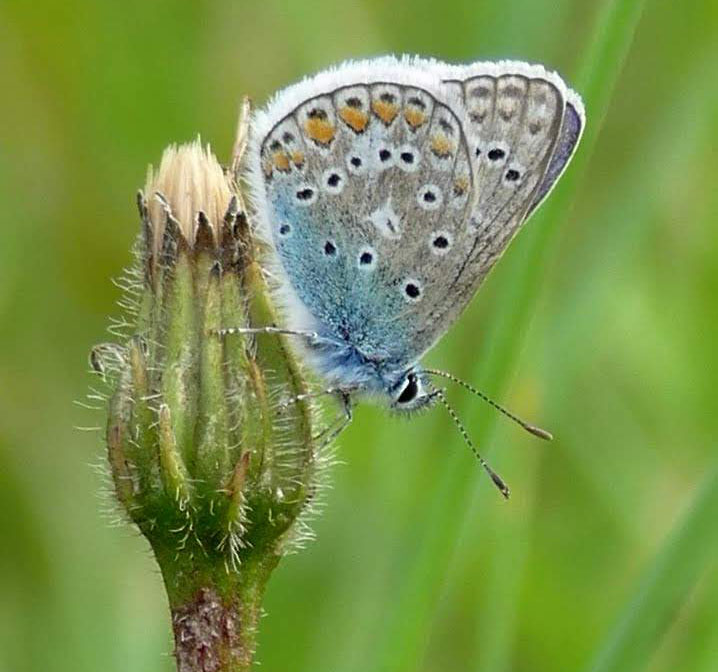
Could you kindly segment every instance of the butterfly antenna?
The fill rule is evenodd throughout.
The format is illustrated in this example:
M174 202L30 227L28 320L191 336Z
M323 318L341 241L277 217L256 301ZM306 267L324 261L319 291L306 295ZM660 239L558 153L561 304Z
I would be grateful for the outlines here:
M553 436L550 432L526 422L505 408L471 385L451 374L438 370L423 370L426 374L443 377L463 387L486 402L501 413L519 425L528 432L536 436L545 440L552 440Z
M481 465L487 473L495 485L506 499L509 499L510 494L510 490L503 480L489 465L480 454L468 434L465 428L454 410L448 402L442 390L437 389L432 387L432 392L441 402L454 422L465 442Z

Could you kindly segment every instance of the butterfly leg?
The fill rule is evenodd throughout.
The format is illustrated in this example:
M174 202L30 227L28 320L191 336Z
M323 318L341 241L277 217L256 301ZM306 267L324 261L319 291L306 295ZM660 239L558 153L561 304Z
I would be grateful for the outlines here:
M314 438L317 439L322 439L320 450L324 448L333 442L349 425L353 419L352 402L351 397L349 392L340 388L334 388L333 392L337 394L340 398L342 403L342 415L340 418Z
M348 391L337 388L334 388L334 392L340 396L343 407L341 415L334 423L314 438L322 440L316 452L320 454L347 428L352 421L353 417L351 396ZM315 502L319 488L316 482L309 487L306 499L303 505L305 509L310 509Z
M335 387L331 387L315 392L299 394L284 401L279 404L280 409L284 409L291 405L305 400L318 398L324 396L337 394L342 391L341 388Z
M307 340L310 345L327 344L336 344L332 340L320 336L317 332L304 330L296 330L271 326L251 328L239 327L232 327L214 330L210 333L223 337L228 335L243 334L250 334L254 335L261 334L286 335L299 337Z

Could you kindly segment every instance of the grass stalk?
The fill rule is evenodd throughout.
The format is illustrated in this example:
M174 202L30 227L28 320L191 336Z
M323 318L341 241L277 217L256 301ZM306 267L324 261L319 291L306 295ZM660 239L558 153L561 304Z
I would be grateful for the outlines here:
M575 193L580 175L597 137L603 115L631 44L643 7L643 0L613 0L607 3L597 22L593 40L581 67L577 87L584 96L589 120L585 138L574 165L537 217L531 224L504 263L506 276L513 279L502 291L497 305L502 306L492 320L483 351L475 354L475 360L488 363L480 380L493 391L505 388L522 345L522 335L526 330L541 285L540 280L551 244ZM425 530L415 541L415 552L407 554L408 562L402 567L397 597L391 605L373 669L383 672L412 672L418 668L423 655L437 601L441 593L444 572L451 558L458 533L465 517L477 513L468 511L467 502L478 474L466 469L465 456L457 451L443 461L431 501L421 506L420 519L409 525L414 537L417 529ZM490 427L486 426L478 435L480 446Z

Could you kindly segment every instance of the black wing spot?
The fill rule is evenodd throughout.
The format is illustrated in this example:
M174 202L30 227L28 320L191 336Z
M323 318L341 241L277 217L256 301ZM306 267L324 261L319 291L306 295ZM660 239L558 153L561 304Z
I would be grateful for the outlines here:
M500 148L494 148L489 151L487 157L488 155L489 160L493 161L497 161L505 157L506 154L504 150Z
M443 235L439 235L434 238L432 243L435 248L442 250L448 248L449 244L449 240Z
M379 157L382 162L384 162L388 161L391 157L391 153L392 152L387 149L381 149L379 152Z
M335 187L339 184L341 180L341 176L340 175L336 173L331 173L327 179L327 185L331 187Z
M330 241L326 241L324 247L324 252L326 256L333 256L336 254L337 250L336 246Z
M349 97L345 102L347 106L351 108L358 109L362 107L362 103L360 99L356 97Z
M409 164L413 164L414 160L414 154L411 152L403 152L400 154L400 158L404 163Z
M519 171L518 171L514 169L510 169L506 172L505 177L507 181L515 182L519 179L520 175Z
M407 282L404 288L404 290L407 296L412 299L416 299L420 297L421 291L418 285L412 282Z
M314 190L308 187L296 192L296 196L298 200L306 201L311 199L314 194Z
M350 164L356 168L358 168L362 165L362 161L360 157L355 156L350 159Z
M279 227L279 231L280 235L284 236L288 235L291 231L291 227L289 224L285 223Z

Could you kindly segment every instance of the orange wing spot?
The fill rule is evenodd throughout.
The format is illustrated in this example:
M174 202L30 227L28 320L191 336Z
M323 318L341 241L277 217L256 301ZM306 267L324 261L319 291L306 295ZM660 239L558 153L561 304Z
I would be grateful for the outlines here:
M372 111L387 125L391 124L398 114L398 107L396 104L380 100L376 100L372 102Z
M310 117L305 122L304 127L307 134L311 139L320 144L327 145L331 143L335 136L335 128L328 120L317 117Z
M339 109L339 117L356 132L359 133L363 132L369 121L368 115L364 112L358 109L347 106L345 106Z
M410 127L414 130L418 128L425 123L427 119L427 115L422 111L414 107L407 107L404 113L405 118Z
M431 150L438 158L446 158L450 156L454 148L453 144L446 135L442 133L438 133L431 138Z
M453 194L458 197L463 195L467 192L469 185L469 178L466 176L460 176L454 181L453 190Z
M272 163L274 167L278 170L282 172L288 172L290 169L290 161L289 157L287 153L282 151L278 151L272 154Z
M296 150L291 153L291 159L295 166L299 168L303 166L305 159L304 153Z

